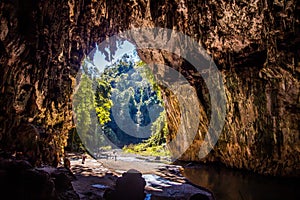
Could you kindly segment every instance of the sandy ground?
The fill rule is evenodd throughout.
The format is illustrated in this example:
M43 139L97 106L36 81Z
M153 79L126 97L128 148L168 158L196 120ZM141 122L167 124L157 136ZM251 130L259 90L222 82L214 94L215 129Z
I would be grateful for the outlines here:
M68 157L71 163L71 169L77 179L71 183L75 190L79 195L81 200L92 199L102 199L104 192L107 188L113 188L116 180L122 173L129 170L134 168L144 174L159 174L159 169L167 165L163 163L150 161L156 158L138 156L134 154L126 154L118 151L116 158L114 152L106 152L107 158L101 158L96 160L89 155L88 154L84 164L82 164L82 154L68 153ZM104 188L99 188L99 186L102 187Z
M82 200L91 199L102 199L103 194L106 188L113 187L117 176L114 172L104 167L102 163L97 161L88 155L86 159L84 164L82 164L81 154L68 153L68 156L70 160L71 164L71 170L74 174L76 178L72 183L74 189ZM101 189L93 187L94 184L100 184L106 187Z
M155 173L159 170L158 169L166 166L168 162L167 161L162 159L163 158L159 158L159 160L154 160L158 158L155 157L147 156L140 156L140 155L124 153L120 151L114 153L112 152L108 152L105 154L110 156L107 158L99 158L98 161L102 163L104 167L105 167L109 169L118 173L121 173L130 169L134 169L139 171L144 174L151 173Z

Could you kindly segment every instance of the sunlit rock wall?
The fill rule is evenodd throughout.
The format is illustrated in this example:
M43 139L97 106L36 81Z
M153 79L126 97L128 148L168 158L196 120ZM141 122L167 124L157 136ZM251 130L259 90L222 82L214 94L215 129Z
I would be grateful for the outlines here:
M120 31L135 27L165 27L182 32L192 37L201 44L213 58L222 74L227 100L227 114L225 127L216 147L203 161L217 161L232 167L242 168L266 174L299 176L300 172L300 159L299 112L300 108L299 83L299 20L300 6L297 0L281 1L254 0L246 1L233 1L229 2L221 0L189 1L182 0L168 1L145 0L121 1L63 1L11 1L7 0L0 3L1 28L0 33L0 82L0 129L1 149L12 152L21 151L37 163L42 161L55 164L65 145L68 131L72 128L71 97L74 78L82 60L93 48L95 44ZM146 51L139 51L139 55L146 61L155 60L172 66L184 75L197 92L200 104L199 112L202 116L198 134L193 144L182 156L182 160L199 161L198 152L210 115L210 104L206 89L200 76L185 62L176 62L172 56L163 52L150 53ZM166 90L164 94L168 116L171 140L180 122L180 113L175 98ZM30 138L27 142L23 137Z
M300 70L299 59L299 2L293 1L234 1L230 3L222 1L215 1L185 2L185 1L157 3L153 1L150 5L151 19L155 26L160 26L179 30L201 42L202 45L213 58L222 73L227 101L227 114L225 126L216 146L212 152L204 159L199 159L198 153L203 139L203 132L207 127L206 119L210 119L210 106L204 84L198 76L188 64L182 63L172 66L185 75L191 84L195 86L201 104L206 112L206 116L203 116L203 110L199 109L202 117L198 135L189 149L182 155L181 160L191 161L216 161L232 167L247 169L264 174L299 176L300 172L300 148L299 121L300 95L299 74ZM176 132L180 122L180 112L178 112L178 100L167 92L165 96L171 137ZM161 52L162 57L161 62L166 64L173 63L174 57ZM154 59L149 52L141 52L141 57L147 60L157 60L157 54Z

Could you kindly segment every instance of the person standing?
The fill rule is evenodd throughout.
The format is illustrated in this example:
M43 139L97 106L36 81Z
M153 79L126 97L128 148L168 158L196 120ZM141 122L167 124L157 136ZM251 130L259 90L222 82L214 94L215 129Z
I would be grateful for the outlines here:
M87 157L86 153L83 153L82 158L82 164L86 163L85 162L86 157Z

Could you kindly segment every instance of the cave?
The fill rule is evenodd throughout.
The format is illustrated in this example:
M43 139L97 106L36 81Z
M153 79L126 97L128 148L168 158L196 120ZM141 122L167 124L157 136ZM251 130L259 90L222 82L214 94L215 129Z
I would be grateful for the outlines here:
M21 159L10 165L20 165L25 168L47 166L57 167L60 161L64 156L69 134L75 128L72 101L77 75L84 60L98 47L105 54L106 48L110 48L110 55L114 55L117 49L115 36L126 39L137 46L137 54L152 70L157 77L163 77L168 80L168 74L176 73L176 83L182 85L180 95L186 104L195 106L181 107L179 98L167 87L161 86L169 134L166 139L176 160L181 162L216 163L231 168L268 176L292 178L300 178L300 139L299 126L300 110L299 79L300 75L299 58L300 28L299 24L300 2L295 0L279 0L273 1L253 0L247 1L239 0L228 2L221 0L211 1L161 0L125 0L119 1L91 0L65 1L31 0L26 2L19 0L5 0L0 2L0 53L0 145L1 169L6 170L9 162L17 157ZM181 144L172 143L180 131ZM202 48L200 57L194 49L198 44ZM151 34L138 34L140 30L151 30ZM169 52L155 45L168 45ZM22 174L27 177L36 177L34 172ZM195 63L206 67L200 71L195 67ZM35 183L51 184L39 178ZM213 97L210 88L215 88L218 92ZM198 125L189 127L189 123ZM190 115L183 115L183 110ZM148 47L142 49L143 43ZM210 124L218 125L211 128ZM190 58L195 58L193 63ZM2 181L1 186L6 186Z

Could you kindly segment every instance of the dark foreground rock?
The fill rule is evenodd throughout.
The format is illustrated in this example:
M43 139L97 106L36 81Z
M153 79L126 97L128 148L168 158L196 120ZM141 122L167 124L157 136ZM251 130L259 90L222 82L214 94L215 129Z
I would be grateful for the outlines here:
M151 192L151 200L193 200L197 199L198 200L214 200L214 197L209 193L205 191L199 189L189 184L184 184L180 185L174 185L170 187L165 187L162 191L154 192L156 191Z
M65 200L70 199L75 200L79 199L71 184L72 178L71 172L63 168L43 167L45 168L33 168L29 162L23 160L9 159L4 159L0 158L0 192L2 200L11 199L34 200Z
M108 200L131 199L140 200L144 200L146 194L144 193L144 189L146 185L146 181L142 178L142 174L138 171L132 169L127 172L123 173L122 176L117 179L115 189L112 190L108 189L104 194L104 198Z

